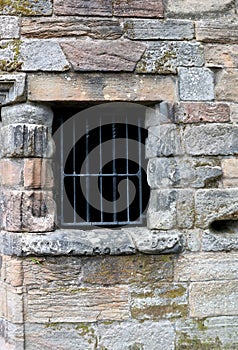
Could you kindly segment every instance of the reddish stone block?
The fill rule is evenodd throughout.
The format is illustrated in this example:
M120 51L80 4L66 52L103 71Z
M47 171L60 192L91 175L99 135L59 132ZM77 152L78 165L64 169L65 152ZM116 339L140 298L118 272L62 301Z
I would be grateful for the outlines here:
M230 108L228 104L222 103L199 103L201 102L196 103L190 102L192 103L180 103L175 106L175 121L179 123L189 123L212 122L230 122Z
M1 184L4 186L10 186L12 187L21 185L22 182L23 164L21 160L4 159L0 159L0 168Z
M31 158L29 159L25 159L24 164L24 187L27 188L39 189L42 188L52 188L53 186L53 173L51 163L51 161L46 159L36 158Z
M164 15L164 10L163 1L161 0L143 1L145 0L114 0L113 5L113 13L115 16L134 17L153 17L162 18Z
M54 3L54 13L58 15L73 15L71 16L79 15L96 16L94 15L107 16L111 16L112 14L112 1L110 0L55 0Z

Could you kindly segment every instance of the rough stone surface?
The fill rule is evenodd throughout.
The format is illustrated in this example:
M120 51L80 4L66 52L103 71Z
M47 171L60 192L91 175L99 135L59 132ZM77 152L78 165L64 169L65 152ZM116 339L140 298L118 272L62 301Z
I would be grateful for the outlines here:
M126 20L125 23L126 36L131 39L138 40L158 40L156 39L165 40L186 40L193 39L194 35L194 27L192 22L188 21L184 21L178 22L174 20L163 21L159 20L153 20L155 19L150 20L142 19L134 20Z
M196 25L196 39L199 41L215 43L225 43L223 44L231 43L235 43L236 45L238 38L238 28L237 21L236 19L227 21L228 20L220 19L222 20L218 20L210 21L211 20L197 22Z
M234 8L234 2L231 0L212 0L205 2L205 4L203 0L196 1L198 0L190 0L186 1L186 6L183 0L168 0L167 5L166 11L168 16L182 18L202 18L205 16L212 17L216 17L225 13Z
M99 325L99 332L101 335L99 345L109 350L132 349L139 349L150 350L154 348L159 349L163 349L174 350L174 336L175 338L174 330L170 322L165 320L160 320L162 321L156 322L146 321L142 323L135 322L126 322L118 324L112 325Z
M219 101L225 100L227 101L234 102L238 103L238 96L237 98L238 90L237 88L238 84L238 69L225 69L218 73L217 80L215 89L216 99Z
M210 158L186 158L188 159L174 157L176 158L158 158L150 159L148 163L148 167L147 176L148 182L151 188L169 188L167 187L183 188L190 187L194 188L207 187L210 183L210 187L218 186L218 181L221 177L222 171L218 160Z
M128 74L106 74L108 75L92 73L93 74L66 74L57 76L55 75L29 75L29 83L28 96L31 101L104 101L145 101L152 100L157 101L159 100L174 101L176 97L176 83L174 79L170 77L146 76L140 76ZM44 94L46 90L48 94Z
M16 104L12 106L7 106L2 108L1 111L2 125L5 126L11 124L32 124L43 125L49 127L51 127L53 119L53 114L52 110L48 106L40 105L33 103L25 103L23 104Z
M219 253L214 255L213 253L201 253L199 254L185 254L180 256L175 265L175 281L200 281L223 280L238 280L238 253Z
M111 16L112 14L112 1L110 0L59 0L55 0L54 3L54 13L58 15L80 15L99 16L97 15L104 16Z
M43 17L37 18L33 17L29 18L23 18L22 21L21 33L24 37L44 39L52 38L65 37L89 37L95 39L116 39L122 36L122 29L118 20L107 19L84 18L73 16L68 17L57 17L47 18Z
M236 220L238 216L237 212L238 210L238 189L206 189L204 190L199 190L196 192L195 199L196 223L197 226L203 228L208 228L210 224L215 221L220 220ZM224 228L225 232L229 228ZM222 232L222 226L221 229Z
M208 124L206 125L190 126L186 126L182 137L184 141L186 152L191 155L197 155L195 156L204 155L234 155L238 153L238 128L236 125L224 124Z
M199 282L195 282L191 283L189 292L190 306L190 313L191 317L199 317L201 318L210 316L231 315L237 315L237 310L238 286L237 279L232 281L219 281Z
M229 178L238 178L238 159L236 158L225 158L227 159L223 159L221 163L224 177Z
M194 215L193 190L152 190L151 194L149 206L147 214L147 224L149 229L156 230L156 229L163 230L167 230L175 228L177 224L177 226L183 228L191 228L193 224L194 219Z
M24 336L23 325L21 324L15 324L8 321L2 318L1 317L0 324L1 333L0 344L0 348L3 349L10 349L14 347L18 350L24 350Z
M210 231L212 230L209 230L203 231L201 242L201 249L206 252L223 252L238 251L238 236L237 221L234 221L236 222L232 224L232 222L228 222L227 228L221 227L221 229L216 233Z
M108 41L104 40L90 41L81 40L83 41L76 41L61 43L61 46L68 59L71 63L75 71L134 71L136 65L145 50L144 44L136 43L129 41Z
M27 71L64 71L69 69L69 64L64 55L61 49L59 44L57 42L49 41L38 41L26 42L26 41L21 44L19 57L23 62L22 66L22 70Z
M187 123L216 122L230 122L230 108L228 104L222 103L188 102L182 102L175 105L175 116L174 118L176 123Z
M163 17L164 13L164 9L163 2L162 0L153 0L149 2L146 2L142 0L113 0L113 15L115 16L136 17L156 17L160 18Z
M15 0L2 0L0 4L0 13L10 15L8 14L13 14L26 16L39 15L51 15L52 13L52 1L50 0L21 0L23 1Z
M232 44L234 45L216 44L207 44L206 46L205 44L204 52L205 56L206 66L211 67L215 67L238 68L238 45Z
M24 187L28 189L41 189L52 188L54 183L53 179L53 175L52 164L50 160L46 159L34 158L30 158L32 159L25 159L24 162L24 170L23 174L24 178Z
M2 106L11 103L15 102L20 102L25 101L26 97L25 96L25 87L26 77L25 73L15 73L11 74L1 74L0 77L0 105Z
M0 19L0 40L3 39L8 39L12 38L15 39L19 38L20 30L20 26L19 19L20 18L11 16L12 17L6 16L1 16Z
M146 141L146 157L149 158L167 156L165 157L180 155L184 153L183 146L181 141L180 130L176 125L172 124L163 125L154 127L151 127L147 130L149 131L147 140Z
M196 66L202 66L204 62L203 49L201 45L197 43L167 41L165 42L157 42L149 43L148 47L145 52L142 58L135 69L139 73L153 73L166 74L177 73L177 68L180 66L185 66L189 67Z
M155 104L154 106L146 109L145 118L145 128L153 127L155 126L159 126L163 124L171 124L174 116L173 117L174 112L173 108L173 104L163 101L163 102Z
M179 68L179 94L181 100L190 101L200 101L198 100L206 101L213 100L215 96L214 95L214 75L212 71L206 68Z
M1 159L0 162L0 171L1 185L3 186L16 187L20 185L22 185L23 165L21 160L17 160Z

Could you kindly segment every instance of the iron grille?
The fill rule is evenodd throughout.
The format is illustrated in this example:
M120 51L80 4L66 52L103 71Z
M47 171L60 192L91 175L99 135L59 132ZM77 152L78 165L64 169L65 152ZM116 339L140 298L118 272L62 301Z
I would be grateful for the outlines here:
M75 115L66 121L64 117L60 117L60 186L61 190L59 194L60 206L60 216L59 220L62 227L90 227L94 226L113 227L128 225L144 225L145 212L149 198L149 188L147 182L144 146L148 131L143 127L144 119L144 110L132 108L129 114L124 112L118 113L105 111L96 115ZM94 122L97 117L97 123Z

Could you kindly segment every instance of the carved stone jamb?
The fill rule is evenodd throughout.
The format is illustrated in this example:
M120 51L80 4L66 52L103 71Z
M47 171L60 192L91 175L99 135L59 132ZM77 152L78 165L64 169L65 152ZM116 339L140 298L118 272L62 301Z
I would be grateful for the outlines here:
M22 102L26 100L25 88L26 74L24 73L15 73L10 74L0 74L0 105L2 106L18 102Z
M55 222L55 208L52 191L53 183L53 176L51 166L51 160L53 149L53 144L51 136L51 126L53 118L52 110L48 107L40 104L28 103L2 107L1 150L1 164L2 174L1 178L2 188L2 229L6 231L19 232L48 232L54 230Z

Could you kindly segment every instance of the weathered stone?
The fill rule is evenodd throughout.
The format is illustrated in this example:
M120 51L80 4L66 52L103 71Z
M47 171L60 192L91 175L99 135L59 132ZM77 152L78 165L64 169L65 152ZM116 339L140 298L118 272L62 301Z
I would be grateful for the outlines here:
M203 228L208 228L211 224L220 220L236 220L238 217L238 189L207 189L205 190L199 190L196 192L195 199L196 223L197 226ZM223 229L229 233L229 227ZM224 228L221 226L221 230Z
M147 224L149 229L156 230L156 229L163 230L167 230L175 228L177 226L181 228L190 228L193 226L194 216L193 190L152 190L151 194L149 206L147 214Z
M0 310L1 318L6 319L11 322L17 324L22 324L23 322L23 298L22 287L12 287L12 286L1 283L0 288L0 299L1 301L0 306Z
M136 17L156 17L160 18L164 16L164 10L163 1L161 0L153 0L149 2L146 2L142 0L130 0L132 1L124 0L113 0L113 15L115 16Z
M147 175L148 182L151 188L165 188L172 187L179 188L190 187L194 188L205 187L214 187L218 185L218 181L222 175L222 171L217 160L208 158L161 158L155 158L149 160L148 164L148 168Z
M189 254L181 255L175 263L175 281L200 281L223 280L231 280L238 279L238 253L219 253L214 255L213 253L201 253L199 254Z
M88 258L83 260L83 274L80 280L84 283L89 283L95 285L101 285L128 284L142 285L154 284L162 280L164 281L172 279L173 273L173 256L159 256L151 255L149 256L136 254L131 256L107 257Z
M176 231L169 231L169 233L166 231L154 231L142 229L137 229L135 230L131 229L131 235L135 243L136 248L140 253L149 254L163 254L176 253L180 252L183 248L184 244L184 240L181 234Z
M230 103L231 120L232 122L237 124L238 122L238 104L234 103Z
M81 15L98 16L96 15L105 16L111 16L112 14L112 1L110 0L59 0L55 0L54 3L54 13L58 15Z
M211 20L197 22L196 25L196 39L199 41L215 43L222 43L226 44L231 43L235 43L236 45L238 38L238 27L236 19L227 21L227 20L222 19L220 20L215 20L211 21Z
M175 122L180 123L190 123L213 122L230 122L230 108L228 104L222 103L215 103L209 102L211 103L199 102L183 102L175 104Z
M183 230L184 245L184 250L191 252L199 252L201 249L201 239L202 231L198 229L192 229L184 231Z
M235 316L223 316L219 317L214 317L203 319L178 320L175 325L176 329L177 336L176 343L176 349L181 350L190 350L195 347L198 349L221 350L223 349L232 350L236 349L238 345L237 339L238 325L238 318Z
M189 67L196 66L202 66L204 62L203 49L200 44L196 43L182 42L173 42L165 41L167 42L149 43L148 47L141 59L137 65L136 70L139 73L155 73L164 74L177 73L177 68L180 66L185 66Z
M24 187L28 189L39 189L52 188L54 183L53 178L53 174L51 162L52 161L44 159L36 158L32 158L30 159L25 159L24 162L24 173L23 171L24 179Z
M183 133L183 138L187 154L199 156L200 155L233 155L238 153L238 128L236 125L224 124L206 124L208 125L186 126L186 127Z
M222 159L221 163L224 177L231 178L238 178L238 159L236 158L224 158L226 159Z
M2 146L1 153L3 157L19 157L17 158L26 157L42 157L51 155L51 151L49 145L50 141L50 137L48 128L42 125L24 124L11 124L1 128Z
M173 115L174 113L173 108L173 104L170 104L164 101L157 104L155 104L152 109L152 107L150 107L146 109L145 122L145 128L148 128L154 126L159 126L163 124L171 124L173 120Z
M79 41L75 41L61 43L61 46L68 59L71 63L75 71L134 71L136 65L145 50L144 44L136 43L129 41L108 41L104 40L90 41L83 40Z
M223 188L237 188L238 186L238 178L233 178L235 179L223 179L222 184L223 184Z
M131 287L131 299L130 303L131 307L132 318L143 320L149 319L151 320L177 318L182 317L187 315L188 311L188 296L187 285L183 283L179 284L173 283L168 284L166 283L159 283L140 287Z
M115 320L120 321L129 319L129 312L128 301L129 295L127 286L101 287L81 287L77 286L60 289L54 288L49 289L44 286L44 281L43 279L41 288L33 288L28 291L27 305L25 311L25 318L26 322L34 323L45 323L50 322L54 323L59 322L86 322L107 321L111 321ZM47 308L42 308L42 305L47 305Z
M21 160L4 159L0 159L0 171L1 185L5 186L14 187L18 187L16 186L22 185L23 165Z
M0 104L1 106L5 105L9 103L13 103L25 101L26 98L25 93L25 88L26 74L24 73L15 73L11 74L1 74L0 77Z
M174 101L176 98L176 83L174 79L170 77L146 76L127 74L93 74L78 74L50 75L28 75L29 83L28 96L31 101L106 101L149 101L147 100L159 101L163 100L168 101Z
M148 321L142 322L137 322L133 321L129 322L125 322L118 324L99 324L98 328L100 336L99 345L102 349L105 348L109 350L131 349L145 349L143 350L159 349L174 350L174 339L175 335L174 330L172 325L169 321L163 320L155 322Z
M190 0L186 1L186 7L183 0L168 0L166 10L168 16L180 18L204 18L204 16L212 17L216 18L220 15L231 12L230 10L234 8L234 2L231 0L211 0L206 2L205 4L203 0Z
M13 287L21 287L23 284L23 277L22 260L18 258L14 258L6 256L2 256L2 266L1 277L2 281Z
M20 30L20 24L19 19L18 17L8 16L0 16L0 39L8 39L12 38L16 39L19 38Z
M1 318L0 323L1 334L0 341L0 348L3 349L10 349L14 347L18 350L23 350L24 348L24 328L23 324L16 324L12 323L5 319Z
M23 18L22 21L21 33L24 37L35 38L43 38L41 39L60 37L89 37L95 39L116 39L122 36L122 29L118 20L107 19L83 18L79 17L72 16L68 17L53 17L47 18L43 17L37 18L33 17L29 18Z
M23 42L20 47L20 52L19 59L23 62L22 66L22 70L27 71L63 71L68 70L70 66L63 53L58 42L52 41L44 41L38 40L36 41L31 41L27 42L27 41Z
M53 113L50 107L41 104L29 103L17 104L10 106L2 107L1 112L2 123L4 127L5 126L11 124L33 124L42 125L46 126L50 128L52 124L53 118Z
M220 229L215 232L212 230L203 231L203 233L201 236L201 249L206 252L221 252L238 251L238 234L237 221L229 221L228 220L227 225L221 223Z
M21 70L23 64L22 59L19 55L20 51L20 47L21 43L20 40L15 40L7 41L5 40L0 42L0 69L1 71L10 72L17 72Z
M238 287L237 280L229 281L224 281L195 282L191 283L189 292L190 308L190 313L191 317L198 317L202 318L210 316L220 316L237 315L238 310L237 309Z
M194 35L194 27L192 22L188 21L184 21L178 22L174 20L169 20L163 21L154 19L148 20L150 19L140 19L136 20L130 19L132 20L126 20L125 23L126 36L131 39L138 40L158 40L156 39L165 40L180 40L193 39Z
M0 13L10 15L8 14L13 14L26 16L37 15L51 15L52 13L52 1L50 0L10 0L12 1L6 0L2 0L0 4Z
M206 68L179 68L179 92L181 100L190 101L197 101L201 100L203 101L210 100L214 100L214 73L210 70Z
M219 67L234 68L232 67L238 68L238 45L232 44L234 45L214 44L206 44L204 50L205 56L206 66L211 67Z
M234 102L238 102L238 73L238 69L222 69L224 70L220 71L217 77L216 85L215 89L216 99L221 101L224 100Z
M54 203L51 192L39 192L27 191L23 192L19 191L4 191L2 195L2 228L7 231L20 232L22 231L27 232L45 232L54 230L55 222L55 208Z
M179 129L176 125L172 124L163 125L154 127L151 127L147 130L149 131L147 140L146 141L146 157L149 158L165 156L169 156L174 155L172 156L180 155L184 153Z

